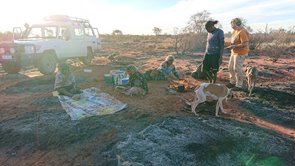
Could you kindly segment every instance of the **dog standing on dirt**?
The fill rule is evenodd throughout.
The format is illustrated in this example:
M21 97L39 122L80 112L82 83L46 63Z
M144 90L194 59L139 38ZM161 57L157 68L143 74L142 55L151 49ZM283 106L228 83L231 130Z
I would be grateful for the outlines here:
M207 96L209 96L213 98L215 100L217 100L216 109L215 115L218 116L219 107L221 110L221 112L226 114L226 113L223 108L223 103L222 105L223 100L227 98L232 96L231 93L232 95L231 89L227 88L224 84L219 84L205 83L201 83L200 86L195 89L195 93L196 93L193 101L191 102L185 102L189 105L191 105L191 111L196 115L197 115L195 110L198 105L199 104L204 102L207 100Z
M249 95L250 97L252 94L253 89L255 86L258 74L258 71L256 67L247 66L245 71L247 80Z

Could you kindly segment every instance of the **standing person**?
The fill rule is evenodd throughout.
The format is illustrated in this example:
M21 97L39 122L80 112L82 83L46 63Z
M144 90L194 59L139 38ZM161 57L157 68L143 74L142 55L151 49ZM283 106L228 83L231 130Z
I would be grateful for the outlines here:
M231 41L231 45L227 48L231 49L231 54L229 62L229 66L228 66L230 74L230 82L229 86L231 87L235 86L237 90L238 89L241 89L243 85L244 73L243 69L243 64L245 60L245 59L248 55L249 49L249 32L244 28L242 24L242 20L239 18L235 18L231 20L231 26L234 31L232 32Z
M148 92L148 87L146 79L144 75L138 71L138 69L133 65L128 65L126 69L126 72L129 76L129 81L127 87L121 86L117 86L116 89L127 95L134 96L142 96L147 94Z
M28 23L25 23L24 26L25 28L21 35L22 38L24 38L27 34L29 30L30 27Z
M207 21L205 25L205 27L208 33L205 53L203 61L203 67L202 69L206 75L210 83L216 83L217 73L222 62L222 58L224 46L224 32L220 29L215 27L214 25L218 23L218 21Z

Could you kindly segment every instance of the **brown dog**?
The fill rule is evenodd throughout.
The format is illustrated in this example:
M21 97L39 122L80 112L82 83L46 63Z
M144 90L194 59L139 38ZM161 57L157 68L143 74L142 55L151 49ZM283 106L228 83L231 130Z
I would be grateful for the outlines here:
M232 93L230 89L228 89L225 85L221 84L202 83L199 87L196 88L195 92L195 96L193 102L186 102L187 104L191 106L191 111L196 115L197 115L195 110L198 105L199 104L204 102L208 99L205 97L209 96L213 98L215 100L217 100L216 109L215 115L218 116L219 109L219 107L222 113L226 113L223 108L223 103L222 105L223 100L229 97L231 97Z
M258 71L256 67L247 66L245 71L247 79L248 88L249 94L249 96L251 96L253 89L255 86L258 74Z

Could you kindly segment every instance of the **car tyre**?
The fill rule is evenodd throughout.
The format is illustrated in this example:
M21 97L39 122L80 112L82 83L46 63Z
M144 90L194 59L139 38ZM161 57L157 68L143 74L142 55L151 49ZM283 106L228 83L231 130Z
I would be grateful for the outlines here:
M21 69L21 67L19 63L18 62L10 61L5 61L7 62L3 62L2 65L3 68L6 73L10 74L14 74L18 73Z
M56 58L53 54L47 53L46 53L42 56L41 56L38 62L38 68L41 73L46 75L51 74L53 74L55 72L56 68L56 62L57 64Z

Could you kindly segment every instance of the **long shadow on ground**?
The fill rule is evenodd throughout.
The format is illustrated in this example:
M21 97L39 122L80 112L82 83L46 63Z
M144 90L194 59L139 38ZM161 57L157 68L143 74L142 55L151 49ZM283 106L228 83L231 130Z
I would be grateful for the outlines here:
M86 118L78 121L72 121L65 111L61 109L51 109L41 110L34 112L25 113L13 119L5 120L0 123L0 149L11 149L5 154L12 157L16 154L25 152L27 154L32 154L35 150L47 152L52 151L60 151L63 155L67 154L69 157L61 156L49 156L45 161L54 165L59 165L58 160L72 160L74 163L79 161L79 157L87 154L89 154L83 151L91 151L90 154L94 160L93 162L98 164L105 163L113 165L118 162L115 156L107 154L102 154L103 151L109 149L120 140L123 140L129 133L136 133L149 125L157 118L148 113L132 108L128 108L117 113L109 115L98 116Z
M54 76L37 76L39 77L35 77L28 80L25 80L21 81L14 85L6 88L3 92L4 92L7 94L11 94L29 92L44 92L53 91L55 78ZM83 82L85 82L86 78L85 76L76 76L76 82L79 84Z
M294 100L295 98L295 94L291 93L291 91L295 92L295 90L294 86L286 86L284 87L279 88L273 87L257 87L255 90L255 98L251 98L244 100L241 101L241 106L248 109L249 110L257 116L270 121L290 128L295 129L295 104Z
M182 116L164 117L156 123L135 134L129 134L126 139L116 144L112 149L107 152L111 153L115 153L118 159L119 163L124 163L130 165L219 165L268 165L269 163L281 165L292 165L293 159L295 152L294 147L295 143L271 131L248 124L242 124L237 121L199 115L201 116Z

